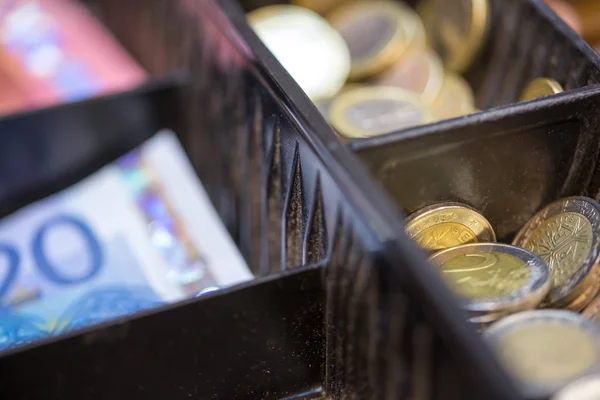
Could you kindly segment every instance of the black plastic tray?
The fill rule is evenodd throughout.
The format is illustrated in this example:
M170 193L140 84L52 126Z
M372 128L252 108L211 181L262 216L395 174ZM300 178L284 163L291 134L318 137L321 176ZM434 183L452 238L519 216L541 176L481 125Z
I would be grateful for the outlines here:
M183 71L182 79L121 95L0 119L0 151L7 155L24 148L36 155L18 164L0 162L0 178L17 174L24 178L0 192L1 215L69 184L109 162L166 126L175 129L221 216L258 280L203 297L12 351L0 357L0 399L106 399L271 398L320 396L321 390L337 398L519 399L515 386L457 308L455 300L425 257L404 235L402 217L395 204L347 146L342 145L310 101L249 29L241 9L231 1L97 0L86 2L148 71L158 76ZM392 177L406 177L405 187L383 184L407 212L421 204L455 197L479 207L496 223L504 221L499 206L486 208L491 199L504 195L502 170L479 168L475 188L498 179L498 185L486 189L487 202L478 203L449 189L418 196L410 179L411 169L432 163L428 148L450 151L447 163L451 177L457 178L461 165L483 165L468 145L506 148L498 155L509 165L511 139L521 146L520 155L533 169L535 165L527 146L553 165L541 179L550 183L540 189L523 170L514 172L515 183L504 183L534 206L514 205L522 219L546 200L563 194L597 192L600 181L595 173L598 148L595 110L599 91L593 87L526 104L512 105L469 117L353 143L353 148L380 179L380 167L388 161L401 165L385 172ZM505 1L516 10L529 10L549 31L529 43L545 52L562 45L583 63L568 89L597 81L597 62L590 50L537 2ZM76 132L78 140L67 143L98 143L84 160L75 156L84 149L65 143ZM438 169L427 183L439 187L445 177ZM517 83L500 97L499 104L512 100ZM493 59L471 83L492 73ZM45 174L34 168L38 160L50 160ZM496 104L479 93L492 93L477 89L479 104ZM502 87L523 71L498 78ZM496 13L500 26L512 26ZM502 0L494 0L494 8L502 7ZM501 231L509 238L510 224ZM506 8L507 20L516 11ZM540 200L528 194L542 192Z
M454 200L470 204L483 212L495 226L501 240L510 240L515 231L541 207L556 198L576 194L598 195L597 159L599 150L597 104L600 57L540 0L491 0L492 13L490 33L483 51L465 75L475 90L477 106L489 111L372 138L352 141L350 145L399 207L406 213L436 202ZM424 398L514 398L496 387L485 394L471 392L468 385L452 377L453 372L466 367L467 361L445 361L435 350L439 344L422 321L412 315L418 301L432 324L445 319L453 305L438 303L435 311L430 308L440 294L433 277L427 277L424 282L414 275L429 274L430 270L405 257L412 252L404 237L396 236L389 245L391 263L363 272L350 263L328 269L327 315L332 323L328 325L327 392L343 397L355 393L364 398L420 396ZM559 95L526 103L514 103L528 81L540 76L556 79L568 91ZM462 328L454 326L452 335L447 331L440 335L455 357L477 356L479 350L465 349L472 338L453 336ZM385 226L403 225L381 209L380 199L370 189L364 189L383 216L389 215ZM247 10L279 1L244 1ZM503 381L491 367L484 372L488 379ZM321 136L333 140L330 132L320 129ZM320 125L321 117L313 115L311 123ZM454 368L444 369L446 363L455 363ZM366 182L356 179L363 188Z

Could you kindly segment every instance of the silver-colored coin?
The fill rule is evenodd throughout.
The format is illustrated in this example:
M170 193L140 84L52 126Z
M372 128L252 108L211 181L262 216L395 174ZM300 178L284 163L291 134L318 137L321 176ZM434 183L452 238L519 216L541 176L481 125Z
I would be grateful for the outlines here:
M600 400L600 375L595 375L580 379L570 384L563 389L559 391L556 395L552 397L552 400Z
M551 283L549 269L546 263L537 255L527 250L518 247L505 244L489 243L477 243L458 246L441 251L430 257L431 262L438 265L445 279L448 283L461 298L463 309L471 313L479 314L496 313L508 313L533 309L539 304L548 292Z
M483 334L484 339L491 345L509 373L520 383L524 395L529 398L547 398L571 382L582 377L600 373L600 327L579 314L562 310L538 310L515 314L503 319L489 327Z
M430 110L421 101L418 96L399 88L379 87L363 87L347 91L336 97L329 110L329 120L336 130L343 136L349 139L375 136L400 130L431 122L434 120Z
M558 308L566 307L577 312L588 303L596 293L600 272L598 265L600 258L600 205L592 199L584 197L572 197L553 202L535 215L522 229L514 239L513 244L531 251L541 256L550 268L553 282L552 288L545 302L547 306Z
M350 72L350 54L343 38L325 19L310 10L290 5L278 5L260 8L248 14L248 20L255 32L299 85L312 100L333 97L344 84Z

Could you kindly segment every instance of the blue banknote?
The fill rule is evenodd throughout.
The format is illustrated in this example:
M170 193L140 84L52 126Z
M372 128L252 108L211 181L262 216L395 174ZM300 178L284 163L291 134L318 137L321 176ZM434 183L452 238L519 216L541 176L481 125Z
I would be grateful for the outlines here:
M0 350L27 343L47 336L60 334L180 300L203 292L238 283L253 277L217 216L172 132L161 132L139 149L70 188L24 208L0 221Z

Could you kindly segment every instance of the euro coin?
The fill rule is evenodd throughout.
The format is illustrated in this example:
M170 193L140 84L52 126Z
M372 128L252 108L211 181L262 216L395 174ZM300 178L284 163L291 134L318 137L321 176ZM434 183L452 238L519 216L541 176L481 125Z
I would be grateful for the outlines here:
M599 275L598 263L600 254L600 204L590 198L582 197L572 197L553 202L535 215L522 229L514 239L513 244L531 251L541 256L550 268L553 282L552 287L543 305L556 308L564 307L576 311L580 310L591 301L598 289Z
M461 203L447 202L425 207L411 214L406 221L406 231L409 237L417 243L423 249L434 252L469 243L495 242L496 238L493 228L486 218L474 209Z
M566 1L562 0L546 0L547 5L568 25L578 34L581 35L583 34L583 29L582 25L581 20L577 12L571 4Z
M600 296L596 296L585 308L582 313L583 315L592 320L600 324Z
M444 71L442 62L438 55L430 49L426 47L421 48L417 47L411 47L406 51L396 63L381 74L373 83L383 86L399 87L419 95L424 103L431 103L439 96L444 76Z
M487 0L433 0L421 8L428 15L422 15L425 25L425 29L428 41L435 51L440 54L447 68L456 72L465 72L472 64L482 47L487 37L489 21L490 8Z
M292 0L292 4L302 7L307 8L322 15L323 15L329 12L333 9L349 0Z
M581 22L582 37L591 43L600 40L600 25L598 21L600 17L600 2L593 0L571 0L569 3L574 9Z
M545 262L537 255L524 249L506 244L486 243L476 243L463 245L443 250L431 256L429 260L440 268L441 273L451 289L461 298L463 309L474 316L491 313L500 313L504 314L533 309L540 303L550 288L551 281L549 269Z
M571 382L582 377L600 372L600 327L579 314L562 310L537 310L515 314L502 319L491 326L484 332L483 337L494 349L507 370L520 384L524 395L528 398L547 398Z
M329 25L326 20L310 10L290 5L279 5L260 8L248 14L248 21L256 33L283 66L312 100L330 97L336 94L346 81L350 70L350 54L343 39L338 32Z
M367 87L361 84L353 83L345 84L336 95L332 97L320 99L314 102L314 103L317 108L326 119L330 118L329 117L329 112L332 104L336 97L350 90L355 89L361 87Z
M334 100L329 111L329 121L342 137L350 139L371 137L412 127L434 121L434 117L430 110L422 102L418 96L399 88L381 87L362 87L350 90L337 96Z
M446 71L444 75L442 86L439 95L433 103L433 107L437 116L441 119L447 119L454 118L474 113L477 111L474 106L474 94L468 83L459 75L450 71Z
M376 75L395 63L412 42L413 38L409 35L417 35L418 28L412 27L415 31L410 30L414 20L407 20L407 12L411 12L406 6L390 1L371 0L367 1L356 1L335 10L327 17L333 27L337 29L345 40L350 51L351 63L350 79L363 79Z
M530 82L523 91L520 97L520 101L528 101L533 100L539 98L550 96L564 91L562 87L557 81L547 78L537 78Z
M551 400L600 400L600 375L593 375L576 380L565 387L553 396Z

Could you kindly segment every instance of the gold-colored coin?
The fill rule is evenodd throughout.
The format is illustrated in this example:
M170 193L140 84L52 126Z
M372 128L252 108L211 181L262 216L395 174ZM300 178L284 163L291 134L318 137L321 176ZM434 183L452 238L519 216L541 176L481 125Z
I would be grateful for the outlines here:
M434 0L419 9L426 14L421 16L424 21L428 42L441 56L446 67L452 71L465 72L472 64L485 42L489 28L489 21L490 8L487 0Z
M574 8L576 13L580 20L582 28L582 35L588 42L595 42L600 40L600 25L598 21L600 17L600 2L593 0L572 0L568 3Z
M530 82L523 91L520 97L520 101L528 101L533 100L539 98L550 96L555 94L563 92L562 86L556 81L552 79L546 78L537 78Z
M422 249L434 252L465 244L472 243L495 242L496 238L493 228L486 218L469 206L460 203L448 202L422 208L409 216L406 221L406 232Z
M579 379L569 384L553 396L551 400L600 400L600 375L593 375Z
M520 313L504 318L487 329L483 336L492 346L509 373L521 384L525 397L530 398L547 398L571 382L584 376L600 372L600 327L579 314L561 310L539 310Z
M422 103L418 96L399 88L381 87L360 87L348 91L337 96L331 105L329 112L329 121L340 135L349 139L370 137L393 132L427 123L434 121L434 117L430 110Z
M332 10L337 7L348 1L349 0L292 0L291 3L298 6L307 8L322 15L324 15Z
M290 5L276 5L261 8L253 11L247 15L248 21L258 36L308 96L312 101L330 97L336 94L344 84L350 71L350 54L342 37L326 20L317 14L307 9Z
M582 314L588 318L600 324L600 296L597 296L591 301L583 311Z
M329 118L329 114L331 106L336 97L350 90L362 87L367 87L363 85L356 83L351 83L344 85L336 95L332 97L320 99L315 101L314 103L317 108L326 119Z
M450 71L446 71L440 93L433 104L437 116L441 119L447 119L459 117L465 115L471 114L477 111L474 106L474 95L470 86L461 76Z
M423 102L430 104L439 96L444 76L444 70L441 60L438 55L429 48L425 47L411 47L406 51L396 63L385 71L373 82L378 85L385 86L398 87L414 93L420 96Z
M377 74L394 64L408 47L414 38L409 35L418 35L418 26L415 25L415 21L410 19L411 11L407 7L395 2L380 0L369 0L367 1L356 1L335 10L327 17L333 27L337 29L345 40L349 49L351 58L350 79L363 79Z
M546 4L568 25L578 34L581 35L583 34L583 29L580 17L577 13L573 6L569 2L562 0L545 0Z
M474 317L480 317L484 314L493 313L501 313L506 314L535 308L542 300L550 288L551 281L549 268L543 260L534 253L518 247L504 244L488 243L476 243L463 245L443 250L430 257L430 261L439 267L447 283L462 300L464 309Z
M600 205L592 199L583 197L572 197L553 202L535 215L522 229L514 239L513 244L531 251L541 256L550 267L553 281L553 286L543 305L556 308L563 307L573 310L578 311L591 301L597 291L600 270L598 263L600 256Z

